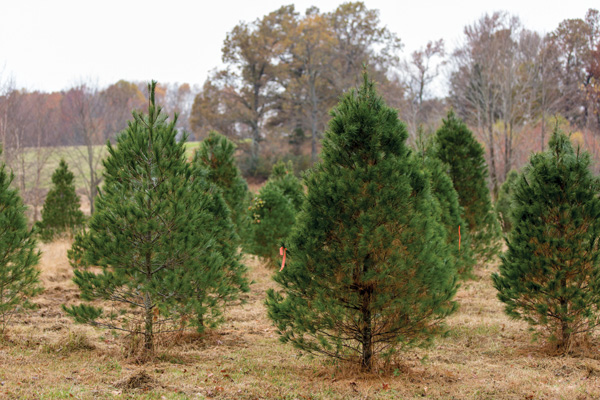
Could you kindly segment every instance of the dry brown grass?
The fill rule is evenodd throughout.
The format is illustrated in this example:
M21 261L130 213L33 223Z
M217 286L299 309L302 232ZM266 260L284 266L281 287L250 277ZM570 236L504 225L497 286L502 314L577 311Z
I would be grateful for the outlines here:
M464 283L457 296L461 309L448 320L449 336L439 339L430 349L412 349L402 353L402 358L383 373L369 375L324 358L299 357L299 352L279 342L275 330L266 317L263 295L266 289L274 286L269 271L254 258L247 259L253 283L250 294L245 295L246 304L237 304L228 311L226 323L220 328L203 335L187 333L163 337L154 361L141 365L122 351L124 338L114 338L109 332L73 324L60 309L60 304L77 302L77 289L71 281L72 272L65 255L71 242L63 240L40 246L44 253L41 264L42 278L46 291L35 300L40 307L28 315L20 316L10 328L8 338L0 343L0 398L17 399L109 398L178 399L218 398L223 399L484 399L578 399L600 399L600 360L598 341L595 337L586 349L573 356L555 356L544 343L534 343L524 323L509 320L502 312L502 306L496 299L489 276L491 268L479 269L476 280Z

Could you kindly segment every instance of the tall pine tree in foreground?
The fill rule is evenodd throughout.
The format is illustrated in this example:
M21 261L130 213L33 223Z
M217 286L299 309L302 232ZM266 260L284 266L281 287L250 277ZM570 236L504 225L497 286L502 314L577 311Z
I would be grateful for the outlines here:
M5 164L0 164L0 335L3 334L10 319L21 308L32 306L28 299L41 291L39 284L39 271L35 269L39 259L39 254L32 233L27 227L27 221L25 215L25 207L16 190L9 188L14 175L7 173ZM3 150L0 146L0 155Z
M221 196L221 189L206 181L206 176L194 171L185 158L185 139L177 143L176 119L169 123L154 100L155 81L150 87L150 104L147 116L133 112L134 119L118 137L115 148L108 142L108 157L104 162L104 184L96 200L96 209L89 222L89 229L76 237L69 256L74 269L74 280L81 290L81 299L88 301L99 299L112 302L111 311L84 304L64 308L76 321L142 335L144 339L143 351L145 356L152 351L156 334L192 325L202 330L210 317L221 315L219 308L247 286L237 252L231 250L228 245L237 241L227 206ZM101 272L92 271L88 266L100 266ZM233 280L239 281L237 287L230 286Z
M52 175L52 180L53 186L48 193L41 212L42 220L37 223L41 238L45 241L50 241L57 235L67 231L76 229L82 226L84 222L84 216L80 209L80 200L76 193L73 182L74 176L72 172L68 170L68 166L65 161L61 159L59 166Z
M196 167L202 167L207 169L207 179L222 189L224 199L231 212L231 218L235 225L238 234L242 239L246 236L250 221L248 213L248 209L250 205L250 194L248 190L248 186L235 162L235 144L224 136L212 130L208 137L202 141L194 156L193 162Z
M498 253L500 246L500 227L495 215L486 181L488 172L484 157L484 151L464 122L457 117L451 110L435 135L433 155L447 165L449 175L459 196L459 204L464 210L464 218L468 225L473 253L482 262L487 262Z
M366 370L371 370L378 355L390 356L401 347L426 341L441 329L441 321L455 309L456 274L437 203L433 200L429 180L415 161L405 143L407 136L406 128L398 119L396 111L386 106L365 74L363 87L345 95L335 109L323 142L322 161L306 176L308 194L289 242L289 261L281 273L275 274L275 280L282 286L280 291L269 290L267 300L268 314L277 327L283 342L290 342L299 349L357 362Z
M514 187L511 216L512 228L508 235L506 252L502 257L499 274L493 274L493 283L497 290L499 299L506 304L505 310L509 316L526 321L532 325L547 329L556 341L557 348L568 352L575 336L592 331L600 322L600 251L599 247L600 231L600 180L590 172L590 158L588 154L574 151L568 137L555 130L549 143L549 150L533 155Z

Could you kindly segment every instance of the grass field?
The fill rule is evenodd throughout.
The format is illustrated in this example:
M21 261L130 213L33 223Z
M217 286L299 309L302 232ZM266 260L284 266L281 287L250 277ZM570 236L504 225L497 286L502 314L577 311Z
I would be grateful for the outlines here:
M60 304L77 302L78 292L71 280L72 272L65 255L71 242L64 240L41 245L43 257L40 265L45 292L35 299L39 309L19 317L9 328L8 337L0 342L0 399L201 399L205 398L236 399L554 399L579 400L600 398L600 348L597 335L584 349L571 356L556 356L545 342L532 342L526 323L509 320L503 313L489 277L494 267L479 269L475 280L463 284L456 297L461 309L448 320L449 337L438 339L429 349L413 349L403 352L400 359L374 374L364 374L352 367L319 357L302 356L290 346L281 344L273 327L266 317L264 292L275 285L270 278L272 271L267 269L255 258L247 258L253 284L244 304L236 304L227 312L227 322L219 328L204 335L189 333L161 338L154 362L140 364L123 350L125 339L115 339L106 331L74 324L60 309Z

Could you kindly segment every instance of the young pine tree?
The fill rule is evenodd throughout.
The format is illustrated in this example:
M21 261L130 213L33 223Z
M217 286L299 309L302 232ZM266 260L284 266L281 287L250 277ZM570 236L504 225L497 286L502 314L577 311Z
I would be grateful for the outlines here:
M186 161L184 141L176 142L175 120L169 124L154 100L155 82L150 85L150 104L147 116L133 112L134 119L118 137L115 148L108 142L108 157L104 162L104 184L96 200L96 209L89 221L87 232L78 235L68 256L74 268L74 280L81 290L81 299L88 301L99 299L112 302L113 307L109 313L100 308L83 304L64 309L79 322L140 334L144 337L144 355L152 351L155 334L192 325L202 329L211 316L220 316L220 311L212 309L231 299L248 284L242 276L244 269L237 252L225 252L230 244L237 241L227 206L221 196L221 190L207 181L205 176L195 172ZM102 267L101 273L88 269L89 265ZM230 285L239 278L240 284L237 288Z
M231 212L231 218L235 225L238 234L242 239L246 236L250 220L248 214L248 208L250 204L250 195L247 184L236 165L234 156L235 152L235 144L224 136L212 130L206 139L202 141L194 156L193 162L196 167L201 167L206 168L208 172L207 179L222 189L224 199Z
M273 166L271 177L261 189L253 201L251 209L252 224L246 248L249 252L265 259L272 266L276 266L280 259L280 248L285 240L289 235L295 223L296 215L301 208L304 197L302 185L298 178L293 175L291 163L287 164L280 162Z
M600 251L598 247L600 236L600 180L590 172L590 158L588 154L573 150L569 138L555 130L549 143L549 150L533 155L523 172L517 179L512 200L511 218L512 228L508 235L507 244L508 248L502 257L499 274L493 274L493 282L508 315L514 318L523 319L532 325L548 329L556 340L559 350L568 351L575 336L590 331L600 323Z
M471 276L475 260L472 253L468 228L463 218L464 211L459 204L458 195L451 179L446 172L444 164L438 159L432 155L431 147L431 143L426 143L421 137L417 144L418 150L416 153L417 162L421 164L425 173L429 176L433 197L439 206L441 211L441 221L446 229L447 238L447 242L450 247L453 258L454 256L458 276L464 279Z
M459 196L459 203L463 210L468 229L470 233L472 250L475 256L483 262L487 262L498 253L500 246L500 227L493 209L489 191L486 184L487 172L484 156L484 151L464 122L457 117L451 110L436 133L433 155L448 166L448 173Z
M4 164L0 164L0 335L3 334L10 319L20 308L32 306L27 300L41 291L38 278L40 272L35 269L40 255L31 231L27 227L27 221L25 215L25 207L16 190L9 188L13 178L12 174L8 174ZM2 150L0 146L0 155Z
M53 186L48 193L41 213L42 217L42 221L38 222L38 226L41 238L45 241L50 241L56 235L82 226L84 222L84 216L80 209L80 200L76 193L73 182L74 176L72 172L68 170L68 165L62 158L59 166L52 175L52 180Z
M512 228L512 224L510 220L510 212L515 183L519 177L519 173L512 169L508 174L505 181L500 188L495 206L497 217L501 224L503 233L508 233Z
M456 274L445 230L440 220L440 207L432 198L430 180L415 161L405 143L407 136L406 128L398 119L396 111L386 106L365 74L363 87L345 95L332 113L332 119L323 141L322 161L313 168L306 178L308 194L289 242L289 260L282 272L275 275L275 279L281 286L281 291L269 290L267 300L268 314L277 327L282 340L311 353L320 353L341 359L358 361L366 371L372 369L377 354L390 355L402 346L427 340L441 328L441 321L456 308L452 300L456 289Z

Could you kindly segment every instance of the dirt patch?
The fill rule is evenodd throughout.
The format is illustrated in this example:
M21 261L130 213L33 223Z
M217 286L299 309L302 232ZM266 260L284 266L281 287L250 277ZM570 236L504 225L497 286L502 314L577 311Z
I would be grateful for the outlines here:
M122 380L115 383L115 387L122 389L141 389L148 390L152 388L157 386L157 382L144 371L141 371L127 378Z

